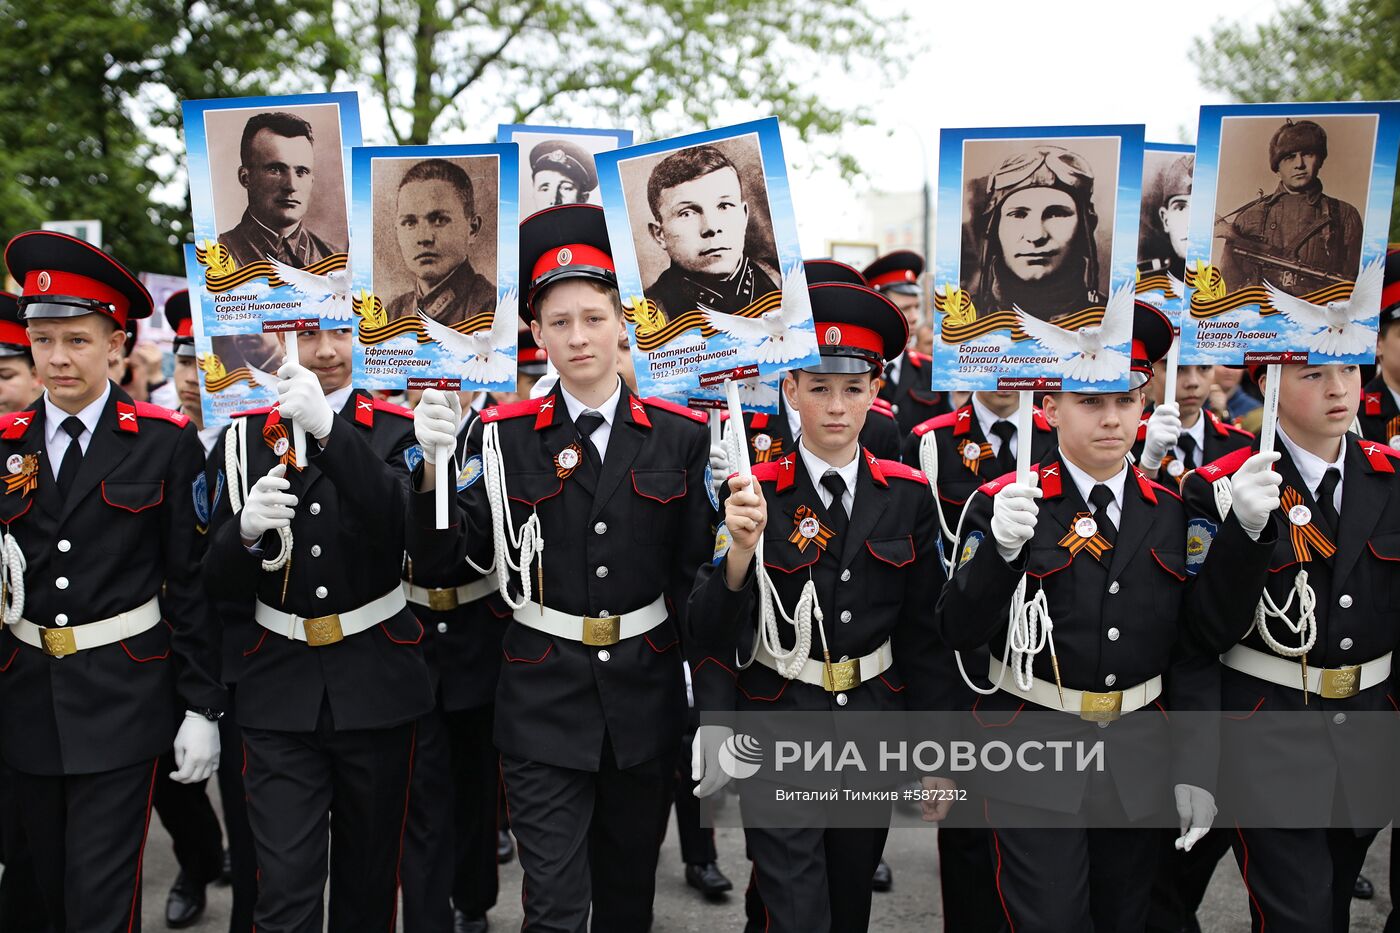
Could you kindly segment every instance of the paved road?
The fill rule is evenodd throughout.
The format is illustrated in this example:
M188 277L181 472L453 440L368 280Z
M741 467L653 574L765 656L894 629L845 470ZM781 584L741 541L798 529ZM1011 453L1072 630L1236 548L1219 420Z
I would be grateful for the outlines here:
M895 871L895 890L875 896L871 930L875 933L935 933L942 930L934 833L925 829L894 829L885 852ZM658 880L654 933L736 933L743 928L742 895L738 892L719 904L707 904L685 884L673 828L663 851ZM1205 933L1250 933L1244 892L1233 859L1226 859L1217 871L1200 916ZM146 854L143 917L146 932L165 930L163 918L165 896L176 870L167 834L155 821ZM1369 855L1365 872L1380 888L1374 901L1353 901L1351 930L1361 933L1380 933L1391 904L1387 887L1390 831L1381 834ZM493 931L518 931L521 920L519 897L521 876L518 861L501 867L501 899L490 917ZM748 872L740 829L717 830L720 865L741 891ZM209 910L201 924L191 929L203 933L223 933L227 930L228 888L211 887Z

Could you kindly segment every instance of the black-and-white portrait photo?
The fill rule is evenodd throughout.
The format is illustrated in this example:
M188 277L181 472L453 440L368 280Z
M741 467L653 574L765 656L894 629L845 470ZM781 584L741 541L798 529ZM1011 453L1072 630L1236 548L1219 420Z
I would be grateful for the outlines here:
M519 176L519 212L522 219L549 207L578 203L601 204L595 158L598 153L613 150L630 143L631 133L623 130L574 131L560 127L507 126L501 128L500 141L517 143L520 155Z
M1360 264L1362 220L1359 208L1367 200L1378 118L1373 114L1283 118L1273 117L1228 117L1221 121L1217 210L1211 261L1220 272L1229 291L1268 284L1296 297L1356 278Z
M645 294L670 319L690 311L734 313L780 288L781 279L759 144L756 135L747 135L621 162L619 168Z
M376 293L387 298L387 316L392 320L419 312L441 323L451 325L496 308L498 198L500 169L499 159L490 156L442 158L375 158L372 163L373 282Z
M212 336L210 340L212 352L225 374L246 366L270 374L275 374L284 361L284 347L282 337L276 334L258 332L234 335ZM207 368L211 363L206 360L204 364Z
M1041 320L1052 320L1104 302L1108 293L1110 252L1120 156L1116 137L1033 140L969 140L964 143L961 287L972 295L978 317L1018 308Z
M218 239L239 267L268 258L300 269L347 249L348 234L339 108L332 104L317 104L277 110L211 110L205 114L210 170L213 183L215 225L219 232Z
M1149 149L1144 152L1144 175L1141 206L1138 249L1138 271L1143 276L1165 272L1178 280L1184 280L1187 249L1189 238L1189 210L1195 158L1194 154Z

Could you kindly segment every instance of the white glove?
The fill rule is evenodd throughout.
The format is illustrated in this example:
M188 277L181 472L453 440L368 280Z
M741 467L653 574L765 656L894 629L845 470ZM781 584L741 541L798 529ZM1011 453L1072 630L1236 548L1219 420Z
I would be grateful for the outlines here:
M1281 457L1278 451L1267 453L1257 453L1247 459L1231 479L1232 487L1232 510L1241 526L1252 539L1257 540L1268 521L1271 512L1279 507L1282 476L1269 468Z
M1157 406L1150 417L1147 425L1146 434L1140 465L1147 470L1154 470L1159 468L1164 457L1177 442L1182 430L1178 404L1174 402Z
M191 784L206 780L213 775L219 764L220 756L220 740L217 722L210 721L198 712L187 711L173 743L173 756L177 770L169 775L176 783Z
M280 367L277 374L279 378L276 388L279 408L282 415L291 419L317 440L324 440L330 434L333 424L333 413L317 378L312 372L299 364L287 362Z
M711 444L710 451L710 459L711 477L715 495L719 496L723 489L732 470L725 444Z
M1188 852L1210 829L1217 811L1214 796L1200 787L1187 784L1178 784L1174 787L1176 808L1179 816L1180 835L1175 841L1175 849Z
M289 526L294 514L297 498L289 493L290 482L285 478L286 465L279 463L257 481L251 490L239 516L239 529L244 541L257 541L268 531Z
M991 530L1001 556L1009 563L1015 560L1023 547L1033 537L1038 514L1038 507L1034 500L1042 497L1042 491L1034 485L1034 476L1032 484L1013 483L1001 489L994 497L994 512L991 524Z
M445 448L450 452L455 449L461 414L460 400L457 394L434 389L425 389L414 411L414 431L425 460L428 464L435 464L438 451Z
M735 733L729 727L718 725L701 725L697 730L692 746L692 780L697 784L693 792L695 797L702 798L709 796L720 790L730 781L730 776L720 767L718 755L720 748Z

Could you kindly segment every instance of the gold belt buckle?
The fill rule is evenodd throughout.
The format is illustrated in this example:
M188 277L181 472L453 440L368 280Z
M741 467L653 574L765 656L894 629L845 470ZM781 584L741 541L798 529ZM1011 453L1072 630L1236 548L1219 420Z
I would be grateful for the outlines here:
M1323 699L1344 699L1352 697L1359 692L1361 667L1358 665L1334 669L1323 669L1321 678L1319 694Z
M1080 718L1085 721L1096 722L1110 722L1119 718L1121 713L1123 695L1121 691L1116 691L1100 693L1096 692L1084 691L1081 695L1081 703Z
M586 645L596 647L603 647L613 645L620 641L620 625L621 617L617 615L610 615L599 617L583 617L582 642Z
M77 653L78 649L74 632L67 628L40 628L44 654L54 658L60 658Z
M344 637L338 613L325 616L305 619L303 623L307 644L312 647L321 647L342 641Z
M823 685L828 692L836 693L849 691L860 685L861 679L858 660L835 662L824 666Z
M459 605L458 591L455 587L447 588L428 588L428 608L435 611L448 611L457 609Z

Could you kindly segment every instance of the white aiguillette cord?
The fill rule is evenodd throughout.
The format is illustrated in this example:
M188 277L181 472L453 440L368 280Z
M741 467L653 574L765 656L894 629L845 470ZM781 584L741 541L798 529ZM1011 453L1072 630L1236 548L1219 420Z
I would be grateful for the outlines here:
M3 625L12 626L22 619L25 606L25 595L24 572L27 567L27 562L14 536L7 528L0 529L0 572L0 602L3 602Z
M491 512L494 561L483 570L468 558L467 563L480 574L488 575L499 566L505 566L506 572L498 574L497 585L501 597L512 610L519 610L530 602L532 592L531 567L535 571L541 614L544 606L543 587L543 551L545 544L537 511L516 530L508 505L504 458L500 447L499 424L493 421L483 424L482 454L487 494ZM518 601L509 594L511 570L520 575L522 593Z
M236 518L241 511L249 491L247 483L247 417L233 420L225 436L225 472L228 477L228 485L231 510ZM279 552L273 560L262 559L261 566L264 571L273 572L284 568L289 562L293 547L293 537L290 526L277 529L280 546ZM305 462L298 458L297 463ZM289 340L292 345L296 340Z

